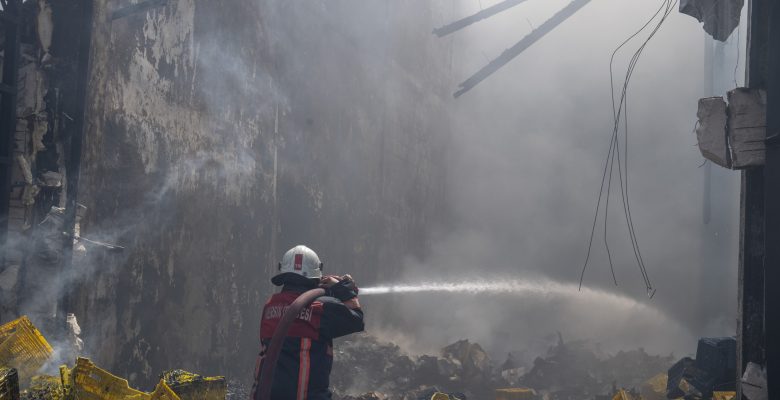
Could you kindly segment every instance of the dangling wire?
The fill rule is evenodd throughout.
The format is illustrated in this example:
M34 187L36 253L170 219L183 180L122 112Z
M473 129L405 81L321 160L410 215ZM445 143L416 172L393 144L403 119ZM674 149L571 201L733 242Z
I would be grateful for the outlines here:
M614 166L617 162L623 212L628 230L634 256L649 297L653 296L655 292L651 282L640 250L632 215L629 198L628 145L628 104L627 97L629 84L635 68L642 53L649 42L655 35L676 6L678 0L663 0L659 8L643 26L623 42L614 50L610 59L610 84L614 123L607 156L605 162L596 208L585 261L582 268L579 287L581 288L585 272L589 263L596 226L599 216L606 181L606 195L604 211L604 241L614 282L617 286L611 252L608 243L608 214ZM614 59L619 50L641 33L655 21L660 14L661 16L647 37L631 57L626 73L619 100L616 102L614 87ZM623 156L621 156L620 136L621 120L623 121L624 133L622 147Z

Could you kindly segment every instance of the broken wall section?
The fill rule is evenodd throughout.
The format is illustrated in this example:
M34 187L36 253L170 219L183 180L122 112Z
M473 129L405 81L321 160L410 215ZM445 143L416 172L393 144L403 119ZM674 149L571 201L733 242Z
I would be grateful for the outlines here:
M324 259L326 273L353 273L362 283L393 275L408 254L423 254L428 230L445 208L443 181L449 119L442 109L452 82L447 79L448 53L435 45L429 29L442 21L443 4L405 1L380 5L338 1L319 2L196 0L171 0L125 13L128 1L96 1L87 113L88 117L79 198L90 210L82 223L85 236L126 247L124 253L94 253L77 263L69 274L81 278L71 303L85 334L84 340L96 362L142 386L156 381L153 372L175 367L250 381L258 344L256 336L262 304L273 289L268 281L281 254L297 243L307 243Z
M766 114L766 93L762 90L755 90L743 88L738 88L728 92L728 106L722 97L712 97L699 99L698 123L696 131L700 151L704 157L722 167L733 169L742 169L763 165L765 160Z
M21 55L18 74L17 117L13 146L14 150L8 233L5 264L0 268L0 317L4 322L26 313L48 336L55 337L64 330L65 316L59 314L58 308L63 298L61 269L64 261L64 249L71 243L78 251L85 248L77 241L68 240L64 235L63 221L69 160L68 153L74 119L79 117L75 109L78 44L71 33L81 24L81 2L64 2L40 0L23 2L22 7L21 40Z

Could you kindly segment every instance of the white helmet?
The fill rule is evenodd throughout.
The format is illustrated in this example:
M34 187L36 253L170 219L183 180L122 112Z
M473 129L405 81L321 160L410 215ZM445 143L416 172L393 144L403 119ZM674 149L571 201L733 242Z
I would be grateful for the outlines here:
M283 275L292 273L310 279L320 279L322 276L322 267L323 265L315 252L304 245L298 245L285 253L281 261L278 265L279 274L275 275L272 279L273 284L279 285L283 283L282 279Z

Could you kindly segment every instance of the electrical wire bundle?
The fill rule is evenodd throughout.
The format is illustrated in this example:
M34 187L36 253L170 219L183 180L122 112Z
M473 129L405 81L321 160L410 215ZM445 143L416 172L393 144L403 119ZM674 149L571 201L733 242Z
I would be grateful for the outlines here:
M677 5L677 0L662 0L659 8L643 26L622 43L614 50L610 59L610 84L614 123L607 156L604 165L602 179L585 261L581 273L579 286L581 290L585 272L589 262L602 202L604 200L603 220L604 226L604 242L614 283L618 284L616 277L607 235L608 231L608 220L609 204L615 168L617 164L617 169L623 210L635 259L641 274L649 297L652 298L655 292L649 277L640 249L631 212L629 197L628 150L629 127L627 95L630 82L635 68L646 46L655 35ZM628 65L620 94L619 101L616 101L613 65L616 54L631 41L645 31L649 27L653 27L642 43L634 52ZM622 147L620 134L621 122L623 127Z

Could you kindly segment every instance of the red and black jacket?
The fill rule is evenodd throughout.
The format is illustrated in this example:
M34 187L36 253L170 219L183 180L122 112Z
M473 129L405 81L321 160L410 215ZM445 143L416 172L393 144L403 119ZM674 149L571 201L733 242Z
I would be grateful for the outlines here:
M363 314L356 301L350 301L350 308L336 298L324 296L319 298L308 307L304 309L293 323L283 344L275 371L271 392L271 400L330 400L329 380L333 359L332 339L364 330ZM302 293L309 289L305 287L285 285L281 292L273 295L267 302L263 310L260 333L261 349L256 365L255 380L252 390L251 400L259 400L259 391L257 387L266 349L285 309Z

